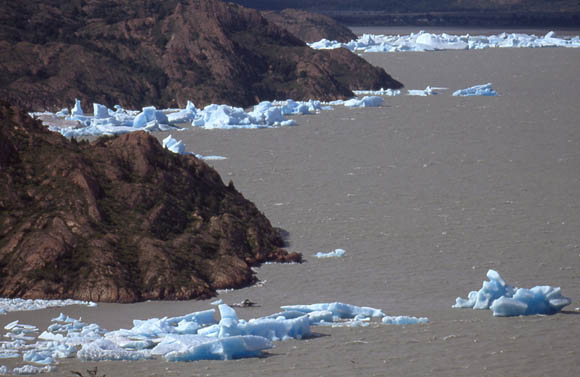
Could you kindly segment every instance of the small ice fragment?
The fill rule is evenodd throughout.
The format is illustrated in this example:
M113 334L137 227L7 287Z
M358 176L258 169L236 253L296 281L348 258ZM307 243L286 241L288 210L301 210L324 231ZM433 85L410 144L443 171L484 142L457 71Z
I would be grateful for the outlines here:
M345 254L345 250L341 249L335 249L334 251L323 253L325 252L319 252L315 254L314 253L314 257L319 258L324 258L343 257Z

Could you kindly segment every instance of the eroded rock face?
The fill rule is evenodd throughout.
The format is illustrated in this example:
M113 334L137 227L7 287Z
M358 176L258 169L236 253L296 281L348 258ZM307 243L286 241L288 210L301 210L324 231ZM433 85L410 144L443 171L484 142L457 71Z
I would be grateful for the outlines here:
M238 106L249 106L264 100L292 98L298 100L316 99L325 100L350 97L354 89L398 88L402 86L381 68L376 68L353 54L314 50L288 32L269 22L257 11L216 0L165 0L161 1L127 0L68 2L53 0L26 0L0 3L0 66L4 67L0 80L0 94L5 100L35 110L54 110L71 105L77 97L86 103L97 102L111 107L117 103L126 108L139 108L147 104L162 107L184 107L189 99L199 106L211 103L225 103Z
M356 40L357 36L348 28L338 23L331 18L327 16L296 9L285 9L279 12L273 11L262 11L262 15L269 21L285 29L298 38L306 42L315 42L322 39L335 40L346 43L352 40Z
M93 143L69 141L59 134L50 132L19 109L2 103L0 107L0 297L71 298L96 301L129 302L152 299L187 299L213 296L216 289L247 286L255 281L251 266L267 261L301 261L301 256L281 249L283 242L266 217L231 185L224 185L216 171L193 156L176 155L163 149L156 139L143 131L112 138L102 138Z

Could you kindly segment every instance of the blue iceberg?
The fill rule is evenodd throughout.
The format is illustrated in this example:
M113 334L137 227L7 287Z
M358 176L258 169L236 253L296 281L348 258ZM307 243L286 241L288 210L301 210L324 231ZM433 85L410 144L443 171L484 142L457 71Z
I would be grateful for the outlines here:
M458 297L453 308L491 309L494 316L514 316L544 314L545 315L555 314L571 303L570 299L561 295L561 289L558 287L544 286L537 286L530 289L520 288L515 288L506 284L497 271L490 269L487 274L489 281L484 281L482 287L479 291L471 291L466 299Z
M476 85L468 88L455 91L452 95L455 96L497 96L497 92L492 89L492 83L486 83L488 84Z

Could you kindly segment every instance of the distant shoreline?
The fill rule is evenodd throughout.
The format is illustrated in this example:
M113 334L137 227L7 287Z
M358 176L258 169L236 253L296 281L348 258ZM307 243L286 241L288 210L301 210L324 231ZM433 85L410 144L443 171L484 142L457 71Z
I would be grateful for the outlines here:
M354 11L332 10L324 11L320 10L315 12L329 16L338 22L350 26L445 26L470 27L580 27L580 12L547 12L543 13L510 11L501 12L493 11L470 11L401 13L378 11Z

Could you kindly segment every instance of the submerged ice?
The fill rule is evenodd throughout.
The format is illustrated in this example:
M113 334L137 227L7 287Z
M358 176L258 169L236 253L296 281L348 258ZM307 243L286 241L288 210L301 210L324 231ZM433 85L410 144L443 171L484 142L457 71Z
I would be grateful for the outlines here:
M497 271L490 269L487 273L488 281L484 281L482 287L479 291L471 291L466 299L458 297L454 308L491 309L494 316L514 316L543 314L547 315L554 314L558 312L571 303L569 298L562 296L560 287L542 286L537 286L530 289L513 287L506 284Z
M307 338L312 335L311 326L338 326L347 327L368 326L372 318L382 318L382 324L404 324L427 323L427 318L401 317L387 317L382 310L370 307L361 307L340 302L284 306L282 312L263 317L248 320L240 319L235 309L221 302L217 301L220 320L215 320L216 308L180 316L134 320L132 328L107 331L96 324L88 324L62 314L52 320L52 324L38 336L39 328L14 321L5 326L7 341L0 342L1 354L5 358L22 358L23 362L36 364L41 367L24 366L19 369L15 368L11 373L27 370L39 372L49 370L60 358L75 357L83 361L138 360L159 357L169 361L224 360L260 356L263 351L273 348L276 341ZM8 367L1 367L0 372L9 373Z
M457 35L428 33L421 31L417 33L412 33L408 35L379 35L365 34L355 40L345 43L323 39L317 42L307 44L314 49L325 49L346 48L352 51L375 52L420 51L451 50L483 49L490 48L526 48L549 47L563 47L576 48L580 47L580 37L576 36L572 38L560 38L552 31L543 36L530 35L521 33L502 33L497 35L485 36Z

